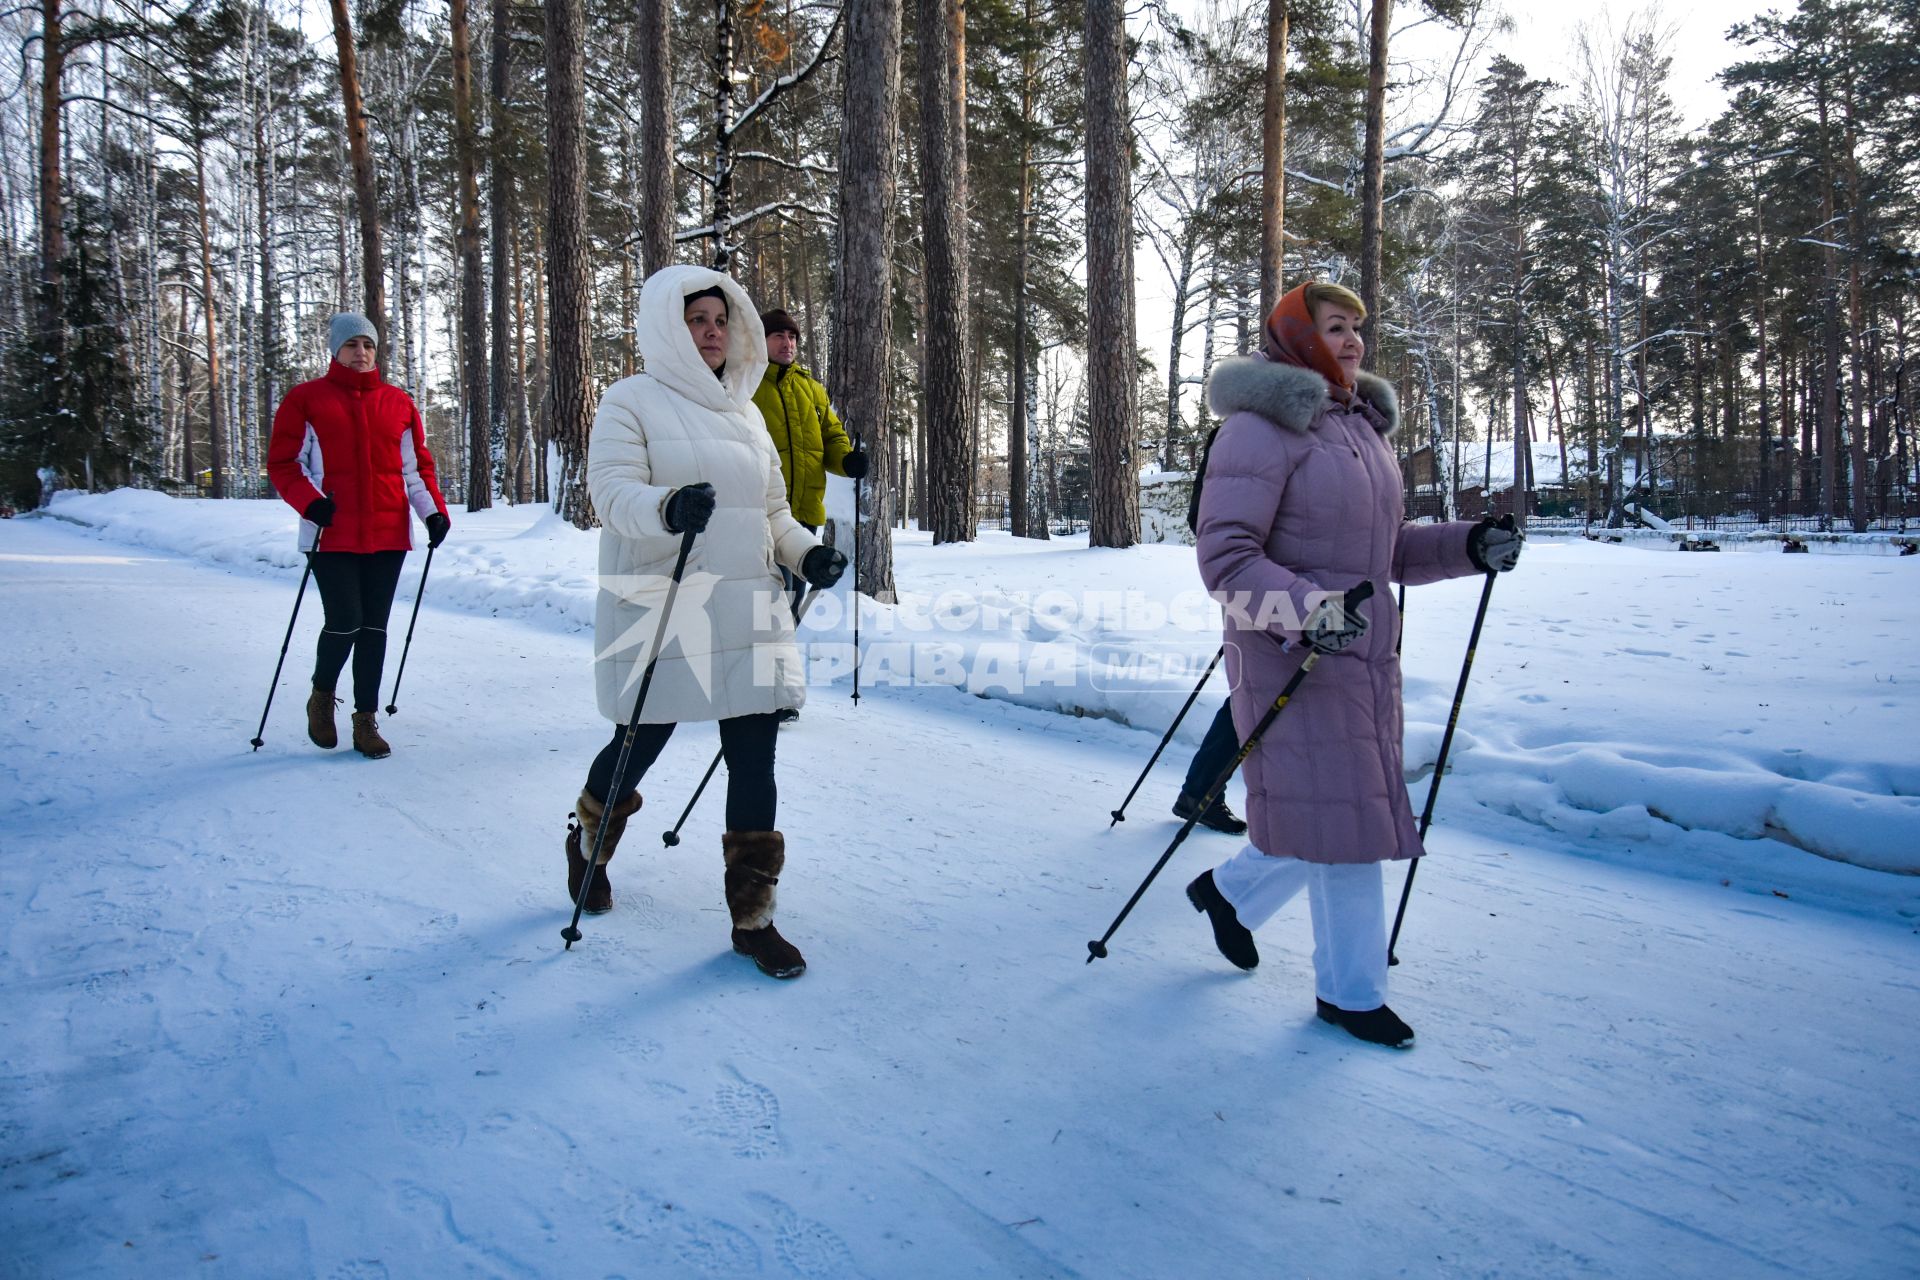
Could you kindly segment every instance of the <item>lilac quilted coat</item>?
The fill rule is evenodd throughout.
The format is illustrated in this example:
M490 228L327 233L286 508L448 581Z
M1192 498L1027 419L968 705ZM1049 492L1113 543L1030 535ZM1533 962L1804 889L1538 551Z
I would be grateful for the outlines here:
M1308 653L1297 628L1320 597L1371 580L1376 592L1362 607L1370 628L1356 644L1319 661L1243 767L1249 798L1250 839L1261 852L1324 863L1357 863L1416 857L1422 853L1403 775L1401 676L1395 648L1399 619L1388 583L1422 584L1477 573L1466 551L1471 521L1427 526L1405 525L1401 471L1385 438L1397 425L1397 406L1390 383L1362 373L1352 409L1336 406L1321 374L1255 355L1222 361L1208 384L1209 406L1224 421L1214 442L1204 481L1197 530L1199 569L1211 593L1226 606L1225 647L1234 722L1243 742Z

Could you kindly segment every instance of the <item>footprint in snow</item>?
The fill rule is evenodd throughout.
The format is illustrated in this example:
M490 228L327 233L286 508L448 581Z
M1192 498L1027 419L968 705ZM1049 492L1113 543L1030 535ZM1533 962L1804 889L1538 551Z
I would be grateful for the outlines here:
M672 1273L735 1278L761 1271L761 1249L746 1231L716 1219L699 1216L683 1206L640 1194L628 1194L609 1224L614 1232L644 1245L650 1253L670 1253L682 1265L672 1268Z
M694 1114L692 1127L695 1132L721 1139L728 1144L734 1156L744 1159L764 1159L779 1153L781 1148L778 1099L771 1090L738 1076L736 1071L736 1082L720 1085L710 1106Z
M449 1148L460 1146L465 1141L466 1129L464 1122L455 1114L418 1108L407 1108L397 1113L396 1120L402 1134L412 1140L432 1147Z
M758 1193L750 1197L766 1206L772 1217L775 1231L774 1248L776 1255L789 1271L800 1277L843 1278L863 1275L855 1266L851 1252L844 1240L825 1224L803 1217L782 1201L768 1194Z
M328 1280L388 1280L390 1273L385 1264L376 1259L356 1259L341 1264L328 1273Z

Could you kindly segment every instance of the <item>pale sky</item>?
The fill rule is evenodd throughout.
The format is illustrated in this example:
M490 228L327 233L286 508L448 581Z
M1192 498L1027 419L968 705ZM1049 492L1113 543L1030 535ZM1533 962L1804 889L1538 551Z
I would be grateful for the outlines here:
M1666 0L1662 3L1602 3L1597 0L1504 0L1503 8L1513 19L1513 29L1490 36L1483 61L1500 52L1522 64L1532 77L1556 80L1570 93L1577 80L1576 36L1584 23L1600 33L1622 31L1634 17L1652 10L1659 24L1673 31L1667 49L1674 62L1668 88L1686 130L1702 127L1722 110L1727 96L1714 78L1721 69L1747 55L1745 48L1726 39L1727 29L1770 8L1791 9L1793 0ZM1162 380L1170 328L1169 281L1154 253L1144 243L1136 247L1138 339L1153 359ZM1409 31L1395 49L1395 58L1451 58L1459 37L1430 22ZM1418 15L1413 0L1400 0L1394 6L1397 31ZM1201 334L1192 334L1183 362L1189 372L1201 356ZM1205 0L1177 0L1175 8L1185 14L1198 12ZM1258 105L1253 103L1245 114L1249 128L1258 128ZM1190 416L1198 391L1190 387L1185 401Z

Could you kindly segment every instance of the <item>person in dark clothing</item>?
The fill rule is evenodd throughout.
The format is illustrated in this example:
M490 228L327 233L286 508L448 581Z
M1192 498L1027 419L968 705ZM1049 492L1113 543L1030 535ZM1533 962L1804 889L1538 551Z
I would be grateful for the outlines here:
M1183 820L1197 817L1198 824L1231 835L1246 833L1247 823L1230 809L1223 794L1202 811L1201 804L1211 786L1237 753L1240 743L1234 726L1229 698L1219 709L1192 760L1180 793L1173 806L1172 813Z
M378 760L391 752L374 719L385 654L387 622L405 554L413 546L412 515L422 518L432 547L442 542L451 528L419 412L405 391L385 383L377 364L375 328L365 316L343 312L330 325L331 362L325 377L294 386L276 410L268 454L268 473L277 493L302 515L298 546L309 554L325 615L307 709L309 739L325 750L337 746L335 686L351 655L353 663L354 701L351 741L361 754Z

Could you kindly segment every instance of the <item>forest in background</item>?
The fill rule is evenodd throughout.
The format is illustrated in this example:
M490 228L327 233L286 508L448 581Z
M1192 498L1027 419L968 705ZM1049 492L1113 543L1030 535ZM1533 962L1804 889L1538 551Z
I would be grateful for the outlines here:
M1568 84L1549 82L1504 55L1509 20L1491 0L1214 0L1190 8L1025 0L353 0L37 0L0 16L18 60L0 89L0 486L24 506L44 488L132 484L216 498L266 496L265 442L278 398L325 367L327 316L364 309L381 329L383 368L420 403L449 498L469 507L545 500L586 528L585 437L600 390L637 370L632 328L640 282L670 261L716 264L803 326L802 352L875 462L864 492L862 584L892 589L888 527L910 518L948 542L1000 521L1021 537L1084 526L1095 545L1126 546L1140 537L1140 469L1189 470L1212 427L1199 388L1215 360L1256 346L1261 316L1280 291L1310 277L1345 282L1369 301L1369 365L1399 387L1409 511L1437 516L1503 510L1616 525L1641 513L1821 528L1901 527L1920 516L1911 433L1920 125L1920 0L1801 0L1736 26L1726 109L1701 129L1684 129L1672 99L1670 33L1655 8L1586 28ZM1139 264L1164 273L1165 350L1139 343Z

